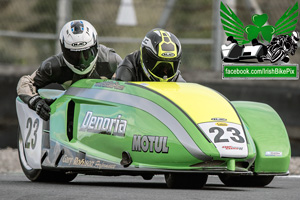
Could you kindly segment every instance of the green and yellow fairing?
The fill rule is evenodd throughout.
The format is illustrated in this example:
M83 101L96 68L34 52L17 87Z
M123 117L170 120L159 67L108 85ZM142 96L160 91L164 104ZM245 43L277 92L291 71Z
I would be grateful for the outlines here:
M194 170L211 174L228 172L229 173L274 173L279 174L287 172L290 158L290 148L287 133L281 120L274 110L264 104L258 104L251 102L230 102L224 96L213 90L197 84L168 82L169 83L151 82L120 82L107 80L81 80L73 84L70 89L51 106L52 110L50 125L50 132L51 140L59 143L75 151L83 152L87 156L111 163L120 170L147 170L161 172L168 170L176 170L185 171ZM127 152L133 161L128 167L121 167L122 152ZM74 123L72 132L68 131L68 122L71 118Z

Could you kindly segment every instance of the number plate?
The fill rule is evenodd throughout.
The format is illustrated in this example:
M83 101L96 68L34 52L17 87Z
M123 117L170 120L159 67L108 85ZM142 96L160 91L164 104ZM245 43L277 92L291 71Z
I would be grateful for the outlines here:
M198 125L215 145L220 154L220 157L241 158L244 158L248 156L248 150L247 143L244 131L241 125L225 122L227 123L210 122L206 122L208 123L204 123L198 124Z
M17 100L16 103L18 118L23 141L23 145L25 153L27 164L34 169L41 169L41 152L42 146L41 148L42 134L42 128L43 120L32 110L25 104Z

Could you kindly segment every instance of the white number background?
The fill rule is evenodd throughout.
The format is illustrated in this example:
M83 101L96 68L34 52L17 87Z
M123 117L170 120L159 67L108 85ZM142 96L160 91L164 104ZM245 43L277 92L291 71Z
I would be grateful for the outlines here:
M218 122L206 122L208 123L204 123L198 124L198 125L215 145L220 154L220 157L239 158L244 158L248 156L248 151L247 142L245 136L245 134L241 125L225 122L229 125L227 126L219 126L215 124Z

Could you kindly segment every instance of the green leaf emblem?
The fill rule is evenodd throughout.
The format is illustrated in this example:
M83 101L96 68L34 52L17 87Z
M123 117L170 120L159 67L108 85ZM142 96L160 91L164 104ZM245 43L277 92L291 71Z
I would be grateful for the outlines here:
M244 26L243 22L242 22L230 8L229 6L225 4L221 1L220 6L220 14L221 20L225 33L228 37L231 36L235 38L240 45L250 43L253 39L257 39L264 43L264 39L269 42L272 40L272 35L291 35L293 30L295 30L298 19L299 14L298 9L298 1L286 11L280 18L276 23L275 26L265 25L268 20L268 14L260 14L262 15L254 14L251 19L254 25L250 25Z
M260 15L256 14L252 16L252 21L254 25L249 25L245 27L245 31L247 34L249 42L250 41L252 41L254 39L259 38L262 42L265 40L269 42L271 41L272 37L272 36L275 32L275 28L273 26L269 25L264 26L268 19L268 15L266 14L264 14ZM254 26L255 25L257 26Z

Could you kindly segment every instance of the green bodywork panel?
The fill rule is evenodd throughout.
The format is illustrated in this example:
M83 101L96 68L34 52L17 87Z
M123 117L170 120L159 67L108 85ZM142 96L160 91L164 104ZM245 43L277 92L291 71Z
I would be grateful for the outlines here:
M55 141L75 151L83 152L87 155L119 165L124 151L129 152L133 161L131 166L138 168L147 168L179 170L202 170L221 169L232 171L238 170L247 171L255 161L254 173L284 173L288 171L290 155L290 145L284 125L276 112L267 105L253 102L231 102L241 120L246 137L248 150L248 156L244 158L221 158L219 152L215 146L199 128L189 117L188 113L183 112L178 106L162 95L131 83L117 82L105 84L106 80L81 80L72 85L72 88L92 89L116 92L122 94L129 94L138 99L144 99L157 105L182 126L192 140L197 146L210 160L202 160L193 156L187 148L190 144L184 144L185 140L180 139L171 131L169 126L164 123L151 113L137 107L123 104L72 95L64 94L57 99L51 106L50 135L51 141ZM67 121L70 116L74 117L72 134L68 133L69 127ZM282 156L266 156L266 152L282 152ZM249 162L249 166L240 167L237 163ZM210 162L221 161L215 165L202 165ZM70 106L74 108L72 112L68 111ZM102 87L97 86L98 82ZM142 140L147 138L147 142Z
M290 145L288 135L285 127L281 119L277 113L271 107L266 104L254 102L236 101L232 101L232 103L238 112L245 124L255 144L256 149L257 153L254 168L254 172L259 173L268 173L272 172L277 173L284 173L288 171L291 154Z

